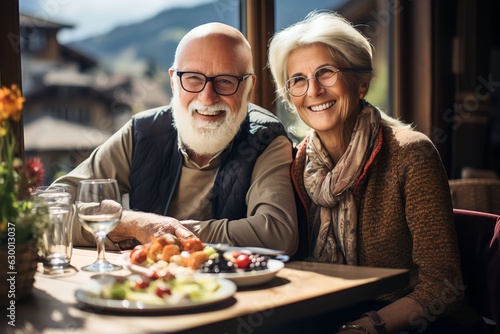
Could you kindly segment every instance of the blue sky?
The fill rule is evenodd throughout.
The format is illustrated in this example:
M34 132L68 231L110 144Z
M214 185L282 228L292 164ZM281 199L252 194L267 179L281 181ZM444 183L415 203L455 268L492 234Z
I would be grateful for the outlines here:
M20 10L21 12L52 21L74 25L74 29L64 29L58 33L59 42L65 43L105 33L117 26L138 22L151 17L157 13L168 8L181 7L191 7L202 4L218 2L222 6L232 6L240 0L19 0ZM347 0L275 0L277 10L284 15L278 18L277 23L286 26L303 18L308 11L319 8L335 8ZM299 7L302 9L297 11L295 7Z
M74 25L74 29L65 29L59 33L58 37L60 41L64 43L85 38L91 36L104 33L117 26L140 21L153 16L164 9L178 7L190 7L201 4L213 2L216 0L19 0L20 11L40 18L62 23L66 23Z

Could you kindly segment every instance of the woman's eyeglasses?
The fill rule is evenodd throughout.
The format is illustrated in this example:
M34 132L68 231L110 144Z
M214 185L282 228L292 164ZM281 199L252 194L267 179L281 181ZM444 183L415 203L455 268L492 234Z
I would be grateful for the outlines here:
M308 90L309 86L309 80L314 79L320 86L325 87L330 87L336 84L338 77L338 72L345 71L366 71L371 70L365 68L361 69L351 68L337 68L331 65L327 65L321 67L317 69L311 77L295 76L289 79L285 84L285 88L289 94L295 97L300 97L306 94Z

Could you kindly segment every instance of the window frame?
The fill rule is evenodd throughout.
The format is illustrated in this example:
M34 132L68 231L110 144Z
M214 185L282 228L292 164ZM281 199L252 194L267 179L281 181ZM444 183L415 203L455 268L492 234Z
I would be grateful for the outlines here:
M0 74L0 86L9 86L14 83L22 90L21 57L21 42L19 16L19 0L0 1L0 12L4 13L0 22L0 48ZM24 160L24 141L23 122L12 122L13 131L16 137L16 146L15 155Z
M240 7L242 11L245 8L245 12L241 15L244 19L242 22L242 29L252 47L252 51L254 60L254 71L257 76L257 80L251 101L259 105L276 114L276 107L275 102L276 98L275 89L270 71L267 65L267 49L270 37L274 35L275 17L274 13L275 7L274 0L268 0L264 1L258 0L245 0L245 5Z

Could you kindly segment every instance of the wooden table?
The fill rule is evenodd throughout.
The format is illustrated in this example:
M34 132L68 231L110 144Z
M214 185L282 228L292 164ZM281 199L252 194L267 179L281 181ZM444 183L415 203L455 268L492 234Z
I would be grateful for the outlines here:
M86 307L77 302L74 293L81 285L86 283L93 274L78 270L83 266L92 262L96 256L96 251L87 249L74 249L71 265L76 269L76 274L55 278L51 278L36 274L33 296L16 304L16 327L7 326L5 333L148 333L253 333L258 329L289 322L291 314L295 320L301 317L309 317L325 311L338 309L360 301L366 300L404 286L408 283L408 275L406 270L377 268L303 262L289 262L270 283L252 288L239 289L234 297L221 303L195 310L180 312L138 313L125 313L105 311ZM121 254L107 253L107 259L112 262ZM129 274L125 269L112 274Z

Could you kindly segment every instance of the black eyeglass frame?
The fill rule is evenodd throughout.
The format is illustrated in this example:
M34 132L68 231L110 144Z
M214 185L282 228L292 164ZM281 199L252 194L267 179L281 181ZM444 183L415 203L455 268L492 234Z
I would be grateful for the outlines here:
M328 86L320 83L316 76L319 71L326 68L333 68L334 75L336 75L340 72L347 71L371 71L371 68L338 68L332 65L325 65L318 68L314 71L313 75L309 77L299 76L292 77L288 79L285 83L285 89L291 96L298 97L304 96L308 92L309 88L309 80L314 78L315 81L322 87L326 88L334 86L338 81L338 76L334 83ZM297 95L291 93L289 87L288 83L293 80L298 78L304 78L306 82L306 88L303 94Z
M187 92L194 93L198 93L204 90L206 86L207 82L212 82L214 91L219 95L224 96L231 96L237 93L241 82L245 80L253 74L251 73L239 76L235 75L226 74L222 74L214 76L207 76L203 73L192 71L181 71L174 69L178 76L182 88ZM219 77L231 77L237 79L238 82L234 92L230 94L225 94L218 92L215 83L214 85L214 80ZM205 82L200 90L189 90L185 88L183 84L182 77L185 73L190 73L200 75L205 78Z

